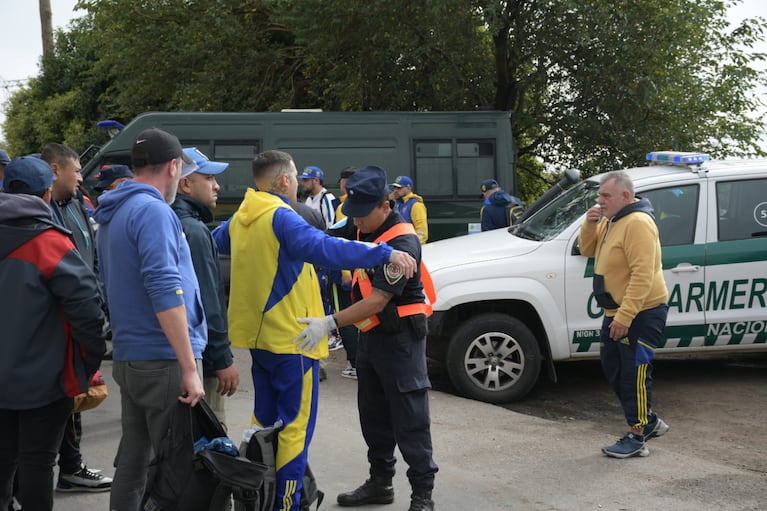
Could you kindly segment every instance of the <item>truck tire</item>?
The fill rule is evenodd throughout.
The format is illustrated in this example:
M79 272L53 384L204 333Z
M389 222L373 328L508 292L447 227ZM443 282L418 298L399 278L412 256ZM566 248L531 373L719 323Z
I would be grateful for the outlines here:
M448 346L446 362L448 374L453 385L466 397L494 404L505 403L521 399L526 396L536 383L540 374L541 360L540 349L533 334L527 326L517 319L503 313L489 313L473 317L461 324L452 337Z

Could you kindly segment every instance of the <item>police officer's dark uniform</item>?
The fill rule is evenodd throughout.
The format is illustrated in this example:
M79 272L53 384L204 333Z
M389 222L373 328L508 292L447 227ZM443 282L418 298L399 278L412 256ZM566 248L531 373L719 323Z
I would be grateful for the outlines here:
M394 498L392 479L395 473L394 449L397 445L409 467L407 473L412 489L411 510L432 510L434 505L431 496L437 466L433 460L428 397L429 381L425 356L426 330L425 299L420 269L408 280L397 266L386 265L355 272L353 294L355 300L361 300L373 287L394 295L383 311L374 317L355 323L361 329L357 354L358 404L362 433L368 447L368 458L370 465L370 479L356 490L338 495L338 503L343 506L392 503ZM376 232L359 235L362 241L384 241L395 249L407 252L420 263L422 246L412 226L393 210ZM370 167L359 171L346 182L352 201L355 187L381 186L379 198L385 194L386 173L380 168L383 178L370 180L367 175ZM387 231L396 236L388 240L380 238ZM394 228L403 223L408 227ZM375 191L365 190L371 196ZM409 234L400 234L406 228Z

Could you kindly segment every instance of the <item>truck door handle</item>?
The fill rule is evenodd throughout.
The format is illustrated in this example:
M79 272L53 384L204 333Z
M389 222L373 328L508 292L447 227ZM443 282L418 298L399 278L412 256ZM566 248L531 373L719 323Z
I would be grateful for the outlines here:
M673 273L687 273L696 272L700 270L700 265L691 265L688 263L681 263L676 267L670 270Z

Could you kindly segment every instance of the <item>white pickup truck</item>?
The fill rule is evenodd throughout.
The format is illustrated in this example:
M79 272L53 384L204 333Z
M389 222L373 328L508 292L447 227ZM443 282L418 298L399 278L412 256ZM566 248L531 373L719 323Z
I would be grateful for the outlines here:
M452 384L465 396L495 404L522 399L538 381L542 366L556 381L555 362L598 357L601 310L592 296L593 259L579 255L578 234L587 209L596 203L600 176L594 176L567 189L520 223L511 227L430 243L424 247L423 258L432 275L437 293L427 346L428 356L445 364ZM708 161L705 155L666 152L648 154L649 166L628 169L637 194L652 201L662 244L664 274L669 292L669 316L658 354L767 351L767 160Z

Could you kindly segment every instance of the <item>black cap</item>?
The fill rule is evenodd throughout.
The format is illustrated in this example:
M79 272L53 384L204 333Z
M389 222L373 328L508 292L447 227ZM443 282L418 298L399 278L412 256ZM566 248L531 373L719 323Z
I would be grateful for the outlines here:
M349 177L346 183L347 197L343 204L342 209L343 214L349 217L356 218L361 218L366 216L374 209L381 199L387 196L386 186L387 182L386 171L382 168L375 166L366 166Z
M359 168L351 166L349 167L345 167L345 168L341 170L339 180L339 183L341 179L347 179L356 173L358 169Z
M119 164L107 166L102 168L96 177L100 180L94 186L95 190L100 191L104 190L110 186L117 179L125 177L129 178L133 178L133 174L128 166Z
M191 159L183 153L181 144L176 136L157 128L151 128L141 132L137 137L132 148L132 168L141 168L150 165L162 164L180 157L187 163L192 163Z

